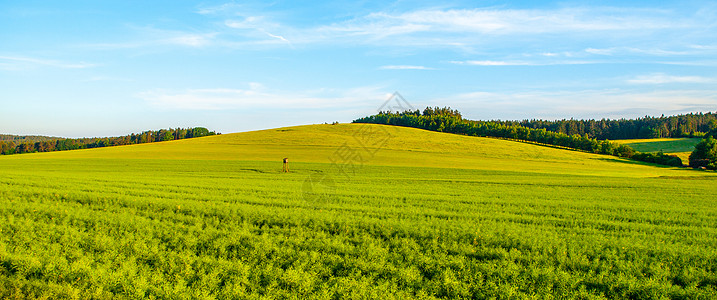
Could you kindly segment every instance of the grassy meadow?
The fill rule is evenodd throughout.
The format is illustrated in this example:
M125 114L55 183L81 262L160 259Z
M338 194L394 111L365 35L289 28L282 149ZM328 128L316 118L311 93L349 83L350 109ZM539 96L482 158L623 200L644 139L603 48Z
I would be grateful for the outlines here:
M711 299L717 297L717 178L713 172L663 167L611 157L495 139L464 136L379 125L345 124L301 126L158 143L73 151L0 156L0 298L101 299L376 299L463 299L547 299L554 298L607 299ZM283 156L290 159L291 173L281 173Z

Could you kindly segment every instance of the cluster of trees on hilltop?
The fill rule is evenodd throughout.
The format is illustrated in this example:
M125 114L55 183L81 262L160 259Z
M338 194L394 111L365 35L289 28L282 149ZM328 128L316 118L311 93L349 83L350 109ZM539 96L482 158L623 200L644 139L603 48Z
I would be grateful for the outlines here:
M215 135L217 133L202 127L197 127L193 128L188 128L164 129L153 131L147 131L137 134L116 137L94 138L60 139L48 140L32 142L17 143L13 141L0 141L0 154L5 155L38 152L45 152L95 148L146 143L175 140Z
M401 112L380 112L375 115L357 119L353 123L366 123L383 124L418 128L435 131L475 136L506 138L576 149L593 153L610 155L641 160L673 166L683 166L680 158L662 153L650 154L639 154L629 146L615 143L605 140L600 141L586 134L576 134L569 135L565 133L550 131L544 128L531 128L523 126L515 122L487 121L476 121L463 119L459 112L448 107L440 108L432 108L428 107L422 112L418 110Z
M624 119L614 120L608 119L596 120L592 119L588 120L561 120L553 121L539 120L507 121L495 121L507 124L519 125L534 129L545 129L549 131L571 135L578 134L601 140L663 138L692 137L699 137L709 130L709 122L717 120L717 113L692 113L683 115L654 117L648 116L636 119Z
M702 141L696 145L694 150L689 157L689 165L694 168L703 168L717 170L717 121L713 121L709 124L710 130L704 137Z

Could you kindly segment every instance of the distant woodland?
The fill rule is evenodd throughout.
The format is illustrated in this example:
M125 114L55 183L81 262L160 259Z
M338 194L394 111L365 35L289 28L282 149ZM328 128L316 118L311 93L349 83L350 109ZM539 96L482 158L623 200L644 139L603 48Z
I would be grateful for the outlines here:
M137 134L115 137L93 138L79 138L75 139L57 138L37 136L22 136L2 135L0 141L0 154L5 155L38 152L45 152L84 149L137 144L176 140L183 139L215 135L217 133L202 127L197 127L193 128L188 128L164 129L153 131L147 131Z
M683 166L682 161L678 157L661 153L639 153L628 146L610 142L609 139L632 139L666 137L705 136L716 124L717 115L712 113L702 114L691 114L668 117L647 117L636 119L604 120L564 120L554 121L536 120L514 121L477 121L464 119L461 113L448 107L428 107L422 111L380 112L375 115L357 119L354 123L371 123L420 128L435 131L477 136L512 139L575 149L593 153L603 154L635 159L636 160L673 166Z
M602 140L664 138L695 137L700 137L710 130L710 123L717 120L717 113L691 113L682 115L654 117L647 116L642 118L612 120L608 119L594 120L573 120L575 119L554 121L536 120L527 120L515 122L507 121L495 121L501 123L519 125L529 128L538 129L545 129L549 131L571 135L578 134Z
M13 142L17 144L24 143L46 141L61 139L62 138L57 137L41 136L22 136L16 135L0 134L0 142Z

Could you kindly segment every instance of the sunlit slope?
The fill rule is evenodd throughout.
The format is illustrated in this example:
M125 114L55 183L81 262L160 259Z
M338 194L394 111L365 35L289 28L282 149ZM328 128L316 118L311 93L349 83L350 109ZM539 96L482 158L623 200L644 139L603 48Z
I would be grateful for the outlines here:
M615 141L620 143L625 144L640 152L656 152L661 151L668 154L675 155L681 158L684 164L688 164L689 156L694 149L695 145L701 141L701 138L661 138L659 139L642 139L620 140Z
M652 166L614 157L559 149L497 139L473 137L427 131L419 129L369 124L342 124L338 125L311 125L247 132L168 142L84 150L20 155L4 157L2 159L121 159L276 161L280 165L282 157L289 157L293 166L299 166L301 162L335 163L341 165L367 165L431 167L494 170L563 174L638 177L669 176L709 176L709 173Z

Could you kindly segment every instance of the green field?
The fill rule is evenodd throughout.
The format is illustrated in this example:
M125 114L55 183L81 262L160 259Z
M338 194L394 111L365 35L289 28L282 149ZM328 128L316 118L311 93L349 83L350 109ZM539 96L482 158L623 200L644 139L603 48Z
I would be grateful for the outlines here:
M662 151L666 153L692 152L696 144L700 142L702 138L664 138L662 139L646 139L624 140L617 140L618 143L626 144L636 150L642 152L655 152Z
M694 149L695 145L701 141L701 138L664 138L660 139L645 139L623 140L617 140L616 142L627 145L640 152L656 152L661 151L667 154L671 154L680 157L685 165L687 165L689 161L689 156Z
M717 297L717 181L716 173L664 167L604 156L489 138L481 138L378 125L346 124L302 126L158 143L84 150L3 156L0 165L0 298L11 298L315 299L498 298L658 299L662 298L709 299ZM281 158L289 156L292 173L281 173Z

